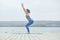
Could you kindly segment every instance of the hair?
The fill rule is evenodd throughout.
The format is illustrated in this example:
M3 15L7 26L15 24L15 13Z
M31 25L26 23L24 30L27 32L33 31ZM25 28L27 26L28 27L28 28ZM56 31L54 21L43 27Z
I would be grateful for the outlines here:
M30 12L30 10L28 9L26 9L29 14Z

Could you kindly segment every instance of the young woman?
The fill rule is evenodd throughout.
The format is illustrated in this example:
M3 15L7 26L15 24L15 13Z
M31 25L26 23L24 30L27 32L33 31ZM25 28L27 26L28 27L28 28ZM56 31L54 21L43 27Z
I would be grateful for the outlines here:
M30 33L29 27L32 23L33 24L34 21L32 20L29 14L30 14L30 10L29 9L25 9L23 3L21 5L26 15L26 19L29 21L26 25L26 30L27 28L28 33Z

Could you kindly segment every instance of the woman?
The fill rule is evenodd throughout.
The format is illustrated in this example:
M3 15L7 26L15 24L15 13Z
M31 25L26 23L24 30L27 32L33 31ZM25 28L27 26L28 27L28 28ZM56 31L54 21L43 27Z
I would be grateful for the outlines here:
M31 18L29 14L30 14L30 10L29 9L25 9L23 3L21 5L26 15L26 19L29 21L26 25L26 30L27 28L28 33L30 33L29 27L32 23L33 25L33 20Z

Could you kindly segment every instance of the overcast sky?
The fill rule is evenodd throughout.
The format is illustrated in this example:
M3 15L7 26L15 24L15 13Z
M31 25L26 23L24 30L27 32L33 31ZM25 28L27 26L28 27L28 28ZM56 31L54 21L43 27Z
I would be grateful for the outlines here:
M60 22L60 0L0 0L0 21L26 21L25 14L21 6L21 2L22 3L26 6L24 7L30 9L31 13L30 14L32 19L37 20L41 20L39 21L44 20L51 20L56 21L54 20L58 21L59 20Z

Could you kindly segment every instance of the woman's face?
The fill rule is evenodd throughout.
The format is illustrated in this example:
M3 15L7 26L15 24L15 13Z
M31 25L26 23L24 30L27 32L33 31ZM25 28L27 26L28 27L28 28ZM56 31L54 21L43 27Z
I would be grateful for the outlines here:
M28 14L27 8L26 11Z
M28 9L25 10L27 11L25 12L30 13L30 10Z

